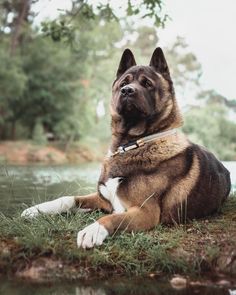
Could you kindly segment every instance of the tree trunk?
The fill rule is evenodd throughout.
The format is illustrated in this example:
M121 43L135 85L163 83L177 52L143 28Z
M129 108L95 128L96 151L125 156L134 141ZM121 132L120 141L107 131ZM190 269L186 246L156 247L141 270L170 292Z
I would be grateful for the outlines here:
M19 43L20 36L22 27L27 18L29 12L30 6L30 0L20 0L19 3L19 9L15 18L13 22L12 33L10 49L10 55L13 56Z
M14 120L11 124L11 140L15 140L16 130L16 123Z

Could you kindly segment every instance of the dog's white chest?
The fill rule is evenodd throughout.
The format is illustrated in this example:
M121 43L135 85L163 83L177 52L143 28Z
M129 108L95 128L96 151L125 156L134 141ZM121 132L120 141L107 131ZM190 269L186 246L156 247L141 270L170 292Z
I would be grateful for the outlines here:
M120 177L115 177L117 178L109 178L105 184L99 186L100 193L102 194L104 198L108 200L112 205L115 213L121 213L125 211L125 209L121 202L120 201L117 195L117 189L119 185Z

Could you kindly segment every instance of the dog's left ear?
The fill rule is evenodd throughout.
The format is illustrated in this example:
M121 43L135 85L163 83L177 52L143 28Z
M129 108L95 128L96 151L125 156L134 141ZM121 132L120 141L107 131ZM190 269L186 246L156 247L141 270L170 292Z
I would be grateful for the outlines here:
M131 50L129 49L125 49L122 55L119 66L117 72L117 79L126 72L126 70L135 65L136 65L136 62L133 54Z
M149 66L153 67L155 70L163 75L167 75L170 76L169 69L163 52L161 48L159 47L155 49L152 55Z

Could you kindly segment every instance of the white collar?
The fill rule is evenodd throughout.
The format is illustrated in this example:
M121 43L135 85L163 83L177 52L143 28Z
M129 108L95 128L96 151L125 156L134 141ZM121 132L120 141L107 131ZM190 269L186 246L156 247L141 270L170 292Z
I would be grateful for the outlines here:
M153 140L159 139L170 135L176 134L177 130L178 129L172 129L158 133L153 134L139 139L137 141L131 142L127 144L119 146L117 150L109 155L110 156L112 157L117 155L118 154L122 154L130 150L135 149Z

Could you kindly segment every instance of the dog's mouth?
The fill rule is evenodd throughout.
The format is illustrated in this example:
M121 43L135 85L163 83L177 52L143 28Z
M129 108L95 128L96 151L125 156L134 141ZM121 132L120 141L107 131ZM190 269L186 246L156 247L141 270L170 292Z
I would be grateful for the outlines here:
M137 110L138 110L138 107L135 102L134 99L130 99L130 97L129 96L125 96L124 98L123 96L122 107L123 109L128 111Z
M143 107L144 106L139 105L138 100L136 97L122 96L121 98L120 96L120 101L118 109L119 114L123 116L136 117L143 117L146 113Z

